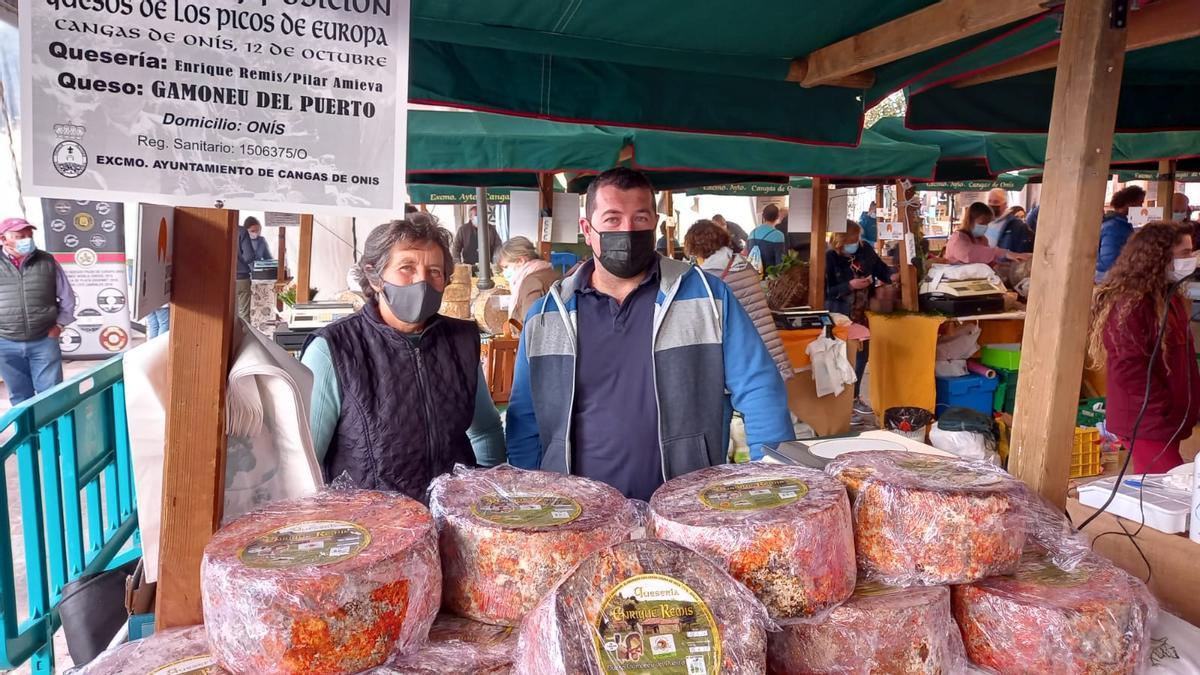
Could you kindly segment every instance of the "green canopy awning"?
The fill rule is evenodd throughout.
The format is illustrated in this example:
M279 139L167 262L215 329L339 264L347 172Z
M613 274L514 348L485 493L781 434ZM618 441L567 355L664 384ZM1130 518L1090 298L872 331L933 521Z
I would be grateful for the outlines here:
M1112 172L1121 182L1140 181L1148 181L1155 182L1161 179L1161 175L1157 169L1117 169ZM1174 178L1175 182L1200 182L1200 171L1191 170L1175 171ZM1042 169L1029 169L1018 172L1020 176L1025 177L1029 182L1038 183L1042 181L1043 173Z
M1019 191L1029 182L1028 178L1014 174L1007 174L998 177L994 180L945 181L914 184L914 188L919 191L957 192L978 191L984 191L999 188L1012 191Z
M717 196L744 196L748 197L767 196L787 196L791 188L812 188L812 182L810 178L794 177L786 183L766 182L740 182L706 185L686 190L686 196L712 195Z
M476 204L476 192L474 188L453 186L435 185L421 185L409 184L407 187L410 203L415 204ZM487 188L487 202L492 203L506 204L510 202L512 190L508 188Z
M699 0L683 4L669 0L617 3L550 0L515 2L418 0L412 4L409 100L558 120L671 130L759 136L822 144L851 145L859 141L865 106L901 87L916 76L960 55L963 51L1011 28L1000 28L877 68L875 84L868 90L830 86L804 87L786 80L794 59L934 4L937 0L845 0L829 3L752 0L749 4Z

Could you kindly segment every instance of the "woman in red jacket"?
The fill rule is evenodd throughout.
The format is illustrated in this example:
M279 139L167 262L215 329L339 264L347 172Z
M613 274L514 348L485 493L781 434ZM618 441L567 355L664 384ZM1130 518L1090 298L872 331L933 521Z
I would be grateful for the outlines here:
M1200 414L1200 372L1189 324L1190 316L1182 285L1172 285L1196 270L1190 230L1172 223L1158 222L1147 225L1130 239L1095 295L1089 353L1095 363L1107 363L1108 392L1106 422L1108 430L1129 443L1139 411L1146 406L1132 451L1132 466L1136 473L1161 473L1183 463L1179 451L1180 442L1190 436ZM1164 311L1169 315L1157 356L1150 362Z

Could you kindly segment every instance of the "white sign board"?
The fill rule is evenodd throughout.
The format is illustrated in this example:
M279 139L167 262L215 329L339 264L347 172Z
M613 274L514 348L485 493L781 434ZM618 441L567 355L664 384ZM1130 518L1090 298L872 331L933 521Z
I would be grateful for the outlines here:
M409 0L357 0L353 2L290 0L108 0L101 2L39 1L27 3L20 14L22 62L23 171L27 194L50 197L167 202L176 205L210 206L220 199L227 208L299 212L398 211L404 202Z
M173 242L173 225L174 207L140 203L137 230L137 250L134 266L133 316L139 320L170 301Z
M541 220L539 216L539 193L533 190L525 191L514 190L510 193L509 210L509 229L510 237L523 236L534 242L538 242L541 235Z
M789 193L789 207L788 232L812 233L812 207L813 191L809 188L790 188ZM826 225L826 231L830 233L841 233L846 232L848 199L848 191L844 189L833 189L828 192L828 221Z
M268 211L264 213L264 221L263 226L267 228L284 227L300 227L300 214L273 212Z
M1135 227L1141 227L1146 225L1151 222L1159 221L1163 219L1163 207L1146 207L1130 207L1128 217L1131 224Z
M880 240L894 241L903 239L904 233L904 223L897 221L878 222L878 235Z
M566 193L555 193L553 200L553 224L551 242L556 243L564 243L575 244L579 241L581 209L581 195Z

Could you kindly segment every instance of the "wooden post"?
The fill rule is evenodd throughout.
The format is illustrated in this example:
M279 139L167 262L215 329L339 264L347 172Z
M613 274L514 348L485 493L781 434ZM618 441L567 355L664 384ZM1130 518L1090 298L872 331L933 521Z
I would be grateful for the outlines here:
M310 288L312 253L313 223L313 215L303 213L300 217L300 232L298 269L296 275L296 304L311 303Z
M673 194L670 190L663 192L663 203L668 219L665 233L667 257L674 258L675 250L674 242L675 236L675 230L671 225L675 215L673 204Z
M906 237L899 242L898 266L900 279L901 306L905 311L917 311L919 307L918 299L920 278L918 278L918 268L911 263L917 252L909 251ZM915 194L915 188L910 187L906 190L902 181L896 181L896 211L898 219L904 224L905 234L912 233L914 242L919 242L921 238L921 219L919 207L907 205Z
M539 244L539 249L542 259L548 262L552 251L552 240L544 234L540 218L553 217L554 175L550 173L540 173L538 177L539 195L539 221L537 225Z
M224 497L226 441L226 387L235 318L233 308L237 212L218 209L180 208L175 210L174 247L183 254L174 256L174 278L168 363L170 383L167 411L156 620L157 629L201 624L200 565L203 549L220 524Z
M1058 507L1065 506L1073 437L1088 328L1094 269L1099 237L1094 217L1103 202L1110 160L1126 41L1125 30L1110 26L1110 2L1066 2L1048 140L1040 222L1055 225L1040 230L1035 247L1030 298L1023 337L1023 349L1009 465L1010 471Z
M809 289L809 305L815 310L825 308L825 282L826 236L828 229L829 200L828 195L829 184L827 178L813 177L812 182L812 222L810 242Z
M286 270L286 227L278 227L277 260L279 264L277 270L277 283L281 286L287 281Z
M1168 221L1172 219L1173 196L1175 191L1175 176L1176 160L1160 160L1158 168L1159 177L1157 183L1157 190L1158 194L1157 205L1163 208L1163 219Z

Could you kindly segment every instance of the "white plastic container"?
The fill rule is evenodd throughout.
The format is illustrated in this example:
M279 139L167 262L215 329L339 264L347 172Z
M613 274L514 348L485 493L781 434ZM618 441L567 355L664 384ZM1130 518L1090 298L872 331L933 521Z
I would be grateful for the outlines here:
M1106 510L1110 513L1137 523L1142 523L1144 513L1146 526L1171 534L1188 532L1188 516L1193 504L1193 495L1188 492L1168 487L1163 480L1164 474L1150 474L1145 476L1144 488L1140 490L1138 486L1141 476L1126 477L1116 496ZM1102 507L1111 493L1116 477L1108 477L1079 487L1079 499L1082 504L1096 508Z

